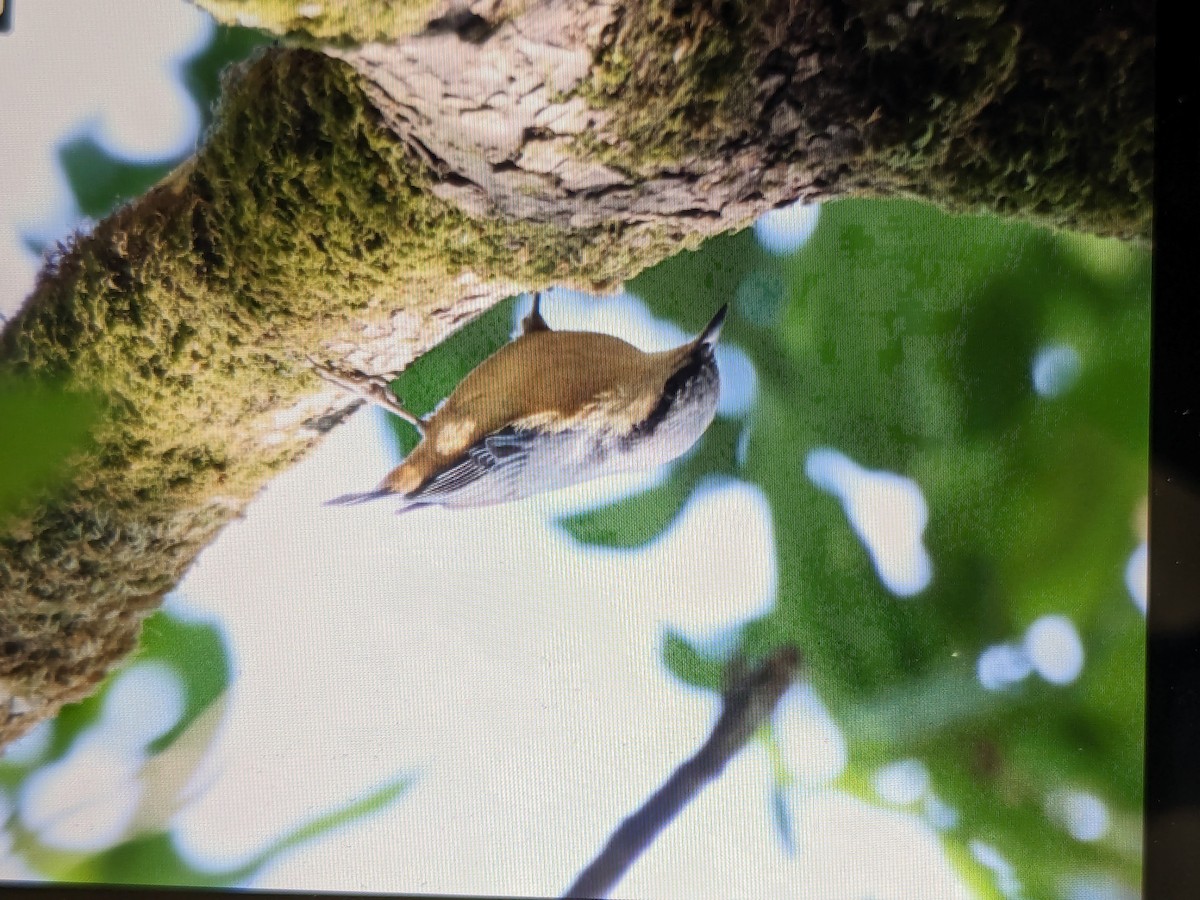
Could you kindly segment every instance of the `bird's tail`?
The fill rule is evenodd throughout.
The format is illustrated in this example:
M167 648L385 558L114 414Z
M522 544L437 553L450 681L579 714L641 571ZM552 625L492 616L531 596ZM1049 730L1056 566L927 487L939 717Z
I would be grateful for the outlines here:
M378 499L382 499L388 497L397 497L395 493L385 488L379 488L369 492L345 494L326 501L324 505L329 506L354 505Z
M704 344L711 348L715 346L719 337L720 333L728 312L728 303L722 305L710 321L695 340L695 345L698 346Z

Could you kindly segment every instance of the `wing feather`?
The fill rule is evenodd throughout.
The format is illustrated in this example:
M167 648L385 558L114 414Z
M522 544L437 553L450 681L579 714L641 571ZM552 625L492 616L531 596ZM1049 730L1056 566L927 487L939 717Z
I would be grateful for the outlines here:
M445 498L463 491L489 473L502 474L507 470L516 471L527 461L529 448L535 435L532 431L509 427L488 435L468 448L460 459L438 473L407 495L411 499L426 499Z

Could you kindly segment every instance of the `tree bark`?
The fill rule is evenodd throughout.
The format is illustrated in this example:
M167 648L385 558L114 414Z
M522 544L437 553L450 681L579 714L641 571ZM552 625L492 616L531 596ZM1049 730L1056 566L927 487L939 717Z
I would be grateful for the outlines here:
M2 370L56 379L103 397L105 413L90 449L73 459L70 485L0 526L0 745L87 692L135 646L140 625L200 551L270 477L295 461L357 404L318 383L302 362L306 352L369 371L395 371L488 306L518 291L564 283L602 291L711 234L739 228L778 204L853 196L916 196L953 210L994 212L1087 232L1143 240L1151 233L1154 6L1135 0L1094 9L1064 2L821 0L693 0L474 0L384 4L395 16L353 16L350 3L318 3L323 13L265 18L268 0L206 0L218 15L254 17L311 45L274 48L229 73L216 125L195 157L150 192L70 242L46 266L31 299L0 336Z

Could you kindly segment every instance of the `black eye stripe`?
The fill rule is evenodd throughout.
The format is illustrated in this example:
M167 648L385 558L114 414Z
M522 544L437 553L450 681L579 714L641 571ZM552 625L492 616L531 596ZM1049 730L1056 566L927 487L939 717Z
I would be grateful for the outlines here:
M673 374L665 383L662 395L646 419L634 426L627 440L633 440L651 435L666 418L680 396L699 379L708 380L715 380L718 374L712 349L706 345L700 345L684 365Z

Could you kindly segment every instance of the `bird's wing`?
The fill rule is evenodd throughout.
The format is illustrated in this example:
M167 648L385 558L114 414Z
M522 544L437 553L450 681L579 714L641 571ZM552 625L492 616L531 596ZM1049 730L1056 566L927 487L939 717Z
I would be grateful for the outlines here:
M528 456L529 448L535 435L531 430L508 427L491 434L467 448L462 457L427 480L407 495L411 499L430 500L459 493L484 476L498 469L516 471L523 465Z

